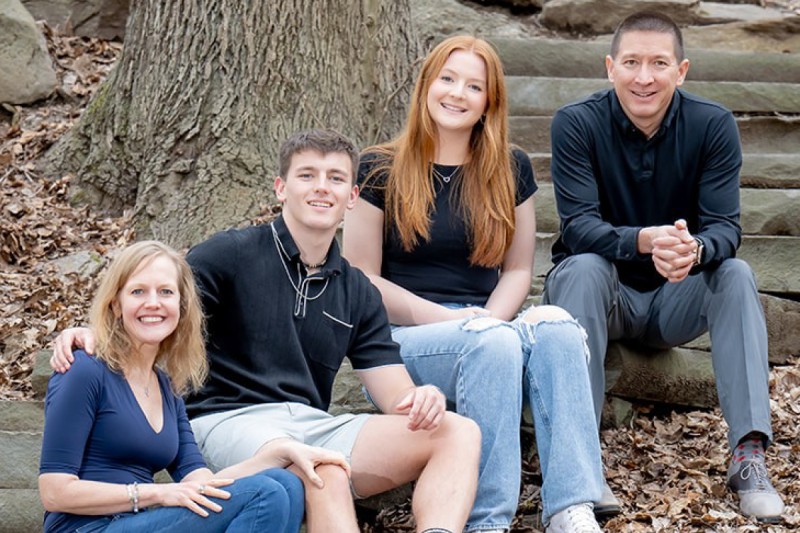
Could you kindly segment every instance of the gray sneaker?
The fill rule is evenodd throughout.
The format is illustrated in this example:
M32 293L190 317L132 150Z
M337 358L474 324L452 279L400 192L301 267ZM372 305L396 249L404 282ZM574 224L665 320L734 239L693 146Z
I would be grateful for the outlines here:
M607 482L604 481L603 490L600 500L594 503L594 515L601 518L605 518L620 514L621 510L621 504L610 488Z
M762 456L753 459L747 458L740 461L732 460L728 470L727 478L728 486L740 497L740 509L743 515L755 517L759 522L776 523L782 520L781 515L784 510L784 501L771 484L764 460Z
M602 530L596 520L590 503L584 503L571 506L554 515L546 529L546 533L602 533Z

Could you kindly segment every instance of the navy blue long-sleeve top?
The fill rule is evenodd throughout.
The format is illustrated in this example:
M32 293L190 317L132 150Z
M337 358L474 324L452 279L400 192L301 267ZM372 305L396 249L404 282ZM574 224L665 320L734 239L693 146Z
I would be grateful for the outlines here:
M552 174L562 232L553 247L553 261L556 265L570 255L595 252L615 264L622 282L640 291L654 290L666 281L655 269L650 255L637 253L638 232L644 227L672 224L678 219L685 219L691 234L701 238L705 247L703 264L694 270L712 267L735 255L741 240L739 187L742 158L737 126L731 112L717 103L677 90L658 131L649 140L626 116L613 89L606 89L558 110L552 122Z

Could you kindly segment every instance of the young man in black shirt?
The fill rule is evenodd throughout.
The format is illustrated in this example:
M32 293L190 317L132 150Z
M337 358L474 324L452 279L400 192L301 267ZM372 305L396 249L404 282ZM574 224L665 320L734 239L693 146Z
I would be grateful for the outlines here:
M366 277L342 258L334 236L346 210L353 206L359 192L353 181L358 154L348 139L332 131L313 130L292 135L281 147L280 172L274 183L278 199L283 203L282 215L270 224L223 232L194 247L186 257L195 273L208 323L209 379L203 389L186 400L196 438L212 468L221 468L251 458L287 439L340 452L350 464L350 473L336 464L290 465L305 483L308 532L358 531L352 498L370 496L417 479L412 505L419 531L462 531L476 492L480 437L476 424L445 410L445 397L433 386L416 387L407 373L391 334L380 295ZM328 415L333 379L346 355L375 403L386 415ZM72 329L58 337L52 364L57 371L67 370L73 343L94 348L89 330Z
M733 451L727 482L739 495L742 513L767 521L779 521L784 504L770 483L764 460L764 449L772 438L768 390L767 331L753 275L748 265L734 256L742 238L739 223L739 172L742 160L737 127L730 110L680 90L688 70L680 29L668 17L655 13L637 13L624 20L617 29L605 64L613 87L561 108L554 117L552 127L552 173L562 230L553 248L554 267L546 280L544 301L567 309L585 327L592 356L590 369L596 413L599 420L604 400L604 361L608 340L631 339L656 348L684 344L709 329L712 340L712 355L721 407L730 428L728 441Z

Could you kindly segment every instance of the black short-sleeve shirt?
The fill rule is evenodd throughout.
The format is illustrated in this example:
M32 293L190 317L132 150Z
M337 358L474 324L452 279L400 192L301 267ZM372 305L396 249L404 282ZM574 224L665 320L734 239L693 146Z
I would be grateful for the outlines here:
M434 165L434 184L436 195L434 209L431 218L430 239L419 243L412 251L405 251L396 231L392 227L384 238L381 275L386 279L425 299L439 303L463 303L473 305L484 305L499 280L499 269L472 265L469 260L472 251L468 229L465 224L460 210L453 203L455 196L451 194L451 189L459 178L456 166ZM364 182L376 164L376 154L367 154L362 157L359 167L358 182L362 186L361 198L384 211L386 175L377 175ZM515 148L512 152L512 164L516 187L515 202L518 206L532 196L537 189L530 160L525 152ZM454 174L448 184L440 177Z
M334 377L346 355L357 370L402 363L397 344L392 341L389 324L379 292L360 271L352 267L340 255L337 242L332 243L325 266L317 273L307 276L300 262L300 252L281 217L270 224L219 233L190 250L186 258L193 269L207 319L207 349L210 363L209 378L202 390L187 399L189 417L264 403L296 401L325 411L329 406Z

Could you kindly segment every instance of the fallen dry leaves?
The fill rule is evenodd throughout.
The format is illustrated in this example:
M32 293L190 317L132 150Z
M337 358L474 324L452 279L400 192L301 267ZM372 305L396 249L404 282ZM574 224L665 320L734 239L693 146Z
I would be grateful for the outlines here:
M92 39L59 36L44 28L52 55L56 58L61 84L59 95L46 102L25 108L4 106L0 111L0 313L0 399L22 399L31 396L29 378L35 353L48 346L54 332L84 321L102 262L92 270L93 275L80 274L80 268L64 268L59 261L80 251L92 251L100 255L109 254L133 240L133 231L126 217L109 218L88 208L69 205L70 175L51 182L37 174L35 162L74 123L91 95L108 73L121 48L119 44ZM727 463L726 427L719 411L661 412L652 406L639 406L640 413L629 427L603 431L601 438L609 483L623 502L624 514L605 523L608 532L781 532L800 528L800 424L800 372L797 360L773 369L770 381L775 442L768 452L770 470L777 489L783 494L787 504L784 525L764 527L738 515L736 499L723 487ZM540 468L535 454L523 462L523 486L513 532L540 532ZM399 532L415 530L409 502L364 517L363 532ZM530 430L523 430L523 441L530 450L533 440Z

